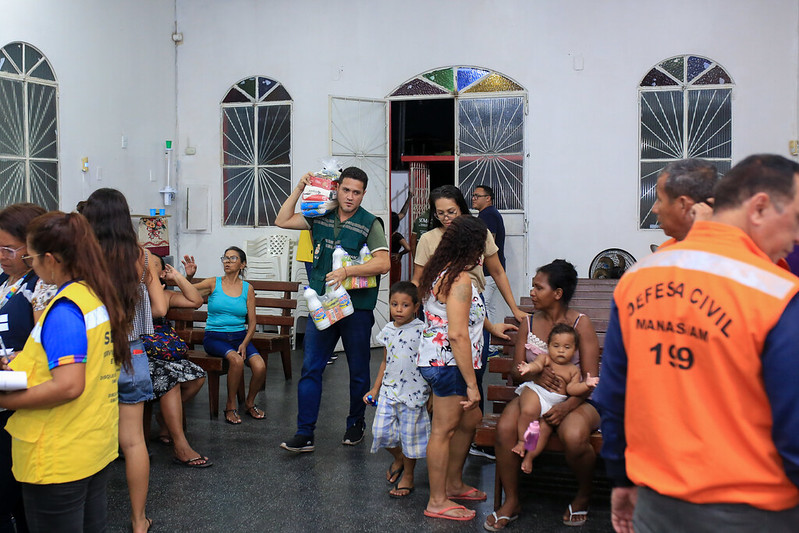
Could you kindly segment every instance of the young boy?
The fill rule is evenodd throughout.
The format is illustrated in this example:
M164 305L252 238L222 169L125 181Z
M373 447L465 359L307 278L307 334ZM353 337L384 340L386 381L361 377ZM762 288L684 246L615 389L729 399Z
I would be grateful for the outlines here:
M417 287L408 281L400 281L391 286L389 300L392 322L387 323L376 339L385 346L385 354L372 389L362 398L367 405L377 399L377 408L372 429L373 441L371 452L376 453L380 447L385 448L395 457L386 474L387 481L395 486L388 492L392 498L403 498L411 494L414 488L414 469L417 458L425 457L430 430L430 420L425 406L430 394L430 388L416 366L416 358L424 324L416 316L419 306Z
M571 362L579 346L579 338L575 328L566 324L557 324L552 328L547 342L548 348L546 353L542 353L533 361L520 363L517 368L522 375L534 375L533 379L517 387L516 392L520 397L520 415L518 419L518 442L511 450L524 458L520 469L526 473L531 473L533 460L543 451L552 432L552 428L542 417L554 405L566 400L569 396L580 396L595 388L599 381L599 377L592 377L588 374L585 381L581 381L581 374L579 368ZM542 371L548 365L565 385L564 390L556 392L547 391L539 382ZM540 419L540 434L535 449L530 451L525 451L525 434L532 421Z

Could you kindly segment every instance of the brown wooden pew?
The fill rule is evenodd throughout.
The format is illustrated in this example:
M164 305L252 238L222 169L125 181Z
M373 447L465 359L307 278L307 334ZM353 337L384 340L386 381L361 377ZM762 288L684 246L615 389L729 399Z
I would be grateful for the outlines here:
M252 342L266 363L269 353L280 352L285 379L289 380L292 376L291 363L291 329L294 324L293 310L297 307L297 300L291 296L299 290L299 282L251 280L246 280L256 292L256 324L279 327L278 332L255 332ZM172 308L165 317L175 322L175 330L190 347L188 358L206 371L208 375L207 383L209 395L209 408L211 418L217 418L219 410L219 378L228 372L228 362L224 358L207 356L202 347L207 311L182 308ZM282 293L282 297L264 297L257 294L264 291ZM244 402L243 380L237 395L240 402ZM194 282L200 281L195 277Z

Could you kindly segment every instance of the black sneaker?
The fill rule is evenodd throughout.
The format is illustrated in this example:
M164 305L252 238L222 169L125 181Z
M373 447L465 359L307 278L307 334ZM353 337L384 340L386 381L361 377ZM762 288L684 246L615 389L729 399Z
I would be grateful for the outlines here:
M308 452L313 452L315 448L314 445L314 440L313 436L309 436L297 434L295 436L280 444L280 447L286 450L297 453Z
M470 455L482 457L492 460L496 459L493 447L488 447L476 446L473 442L470 446L469 453Z
M364 431L365 425L364 421L360 421L351 426L347 429L342 440L342 444L347 445L354 446L360 443L364 438Z

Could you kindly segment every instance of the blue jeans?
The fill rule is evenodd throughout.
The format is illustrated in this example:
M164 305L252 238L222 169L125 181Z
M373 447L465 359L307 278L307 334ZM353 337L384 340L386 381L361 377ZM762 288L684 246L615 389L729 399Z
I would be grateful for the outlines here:
M364 421L365 405L362 398L370 388L370 348L371 330L374 323L373 310L356 310L353 314L333 324L325 330L320 331L314 326L310 316L304 339L304 357L301 377L298 383L298 402L297 435L313 436L319 411L322 391L322 375L340 337L343 342L343 346L346 353L350 376L350 408L346 424L347 428Z

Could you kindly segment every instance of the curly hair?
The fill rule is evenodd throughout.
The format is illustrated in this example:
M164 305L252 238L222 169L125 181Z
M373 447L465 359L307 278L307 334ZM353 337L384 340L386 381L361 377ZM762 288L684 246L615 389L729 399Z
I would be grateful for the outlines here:
M439 285L438 294L447 296L455 280L461 272L470 270L479 264L485 250L485 245L488 229L482 220L471 216L459 216L454 219L447 230L443 233L442 239L432 256L424 268L419 288L419 292L423 300L431 290L440 273L446 270L446 274Z
M28 241L32 250L39 254L52 253L63 265L72 280L83 280L106 307L109 315L114 347L114 360L128 369L131 357L127 335L129 324L118 295L118 290L110 274L116 269L109 268L105 255L100 246L89 223L81 214L53 211L35 218L28 227Z
M127 332L131 328L139 296L138 289L140 277L138 262L143 252L132 224L129 206L125 197L120 191L108 188L102 188L93 192L86 201L81 212L89 222L105 255L110 275L117 290L127 318Z

